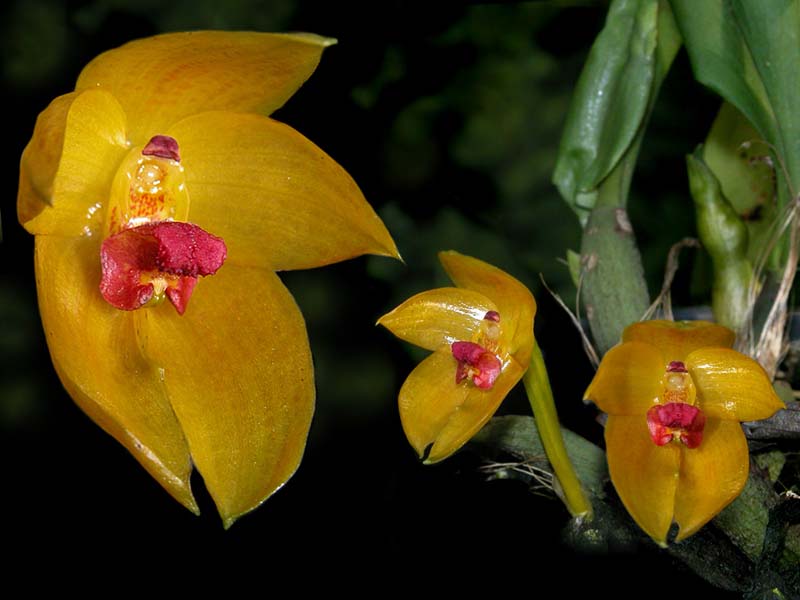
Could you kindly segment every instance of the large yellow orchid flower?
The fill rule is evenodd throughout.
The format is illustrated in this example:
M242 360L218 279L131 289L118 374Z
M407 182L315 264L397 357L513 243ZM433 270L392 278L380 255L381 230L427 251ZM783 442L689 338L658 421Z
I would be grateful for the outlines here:
M349 175L326 154L293 129L267 117L297 90L316 68L323 49L334 41L316 36L207 31L163 35L135 41L96 57L81 73L74 91L55 99L39 117L32 138L22 155L18 203L18 219L35 238L35 262L40 311L53 363L68 393L91 418L123 444L164 488L186 508L198 512L188 479L196 465L226 525L256 507L286 482L301 460L313 412L315 393L311 355L302 314L274 271L320 266L366 253L398 256L390 236Z
M605 431L609 469L612 481L625 506L638 525L659 544L664 545L672 522L679 526L676 542L692 535L739 495L748 477L749 467L748 446L739 422L768 418L783 406L763 368L755 361L731 349L735 334L727 328L708 322L645 321L631 325L624 331L621 344L613 348L605 355L584 397L609 414Z
M377 321L398 337L433 352L412 371L399 392L399 408L402 425L410 444L428 464L444 460L461 447L492 417L507 394L522 377L528 367L534 347L533 324L537 305L530 291L516 279L491 264L449 250L439 254L440 261L456 286L425 291L411 298Z

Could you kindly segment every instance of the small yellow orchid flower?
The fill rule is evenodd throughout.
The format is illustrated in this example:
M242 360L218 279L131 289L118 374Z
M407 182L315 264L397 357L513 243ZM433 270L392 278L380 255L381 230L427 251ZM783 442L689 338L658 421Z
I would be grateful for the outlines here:
M414 296L377 321L398 337L433 352L412 371L399 392L399 408L402 425L409 442L426 463L434 463L447 458L467 442L493 415L506 395L522 377L528 367L534 345L533 324L537 305L530 291L516 279L499 269L480 260L451 251L438 254L443 267L456 286L425 291Z
M763 368L754 360L732 349L735 334L727 328L704 321L678 322L654 320L636 323L625 329L621 342L605 355L584 397L609 414L605 431L608 464L612 481L627 510L643 530L662 546L673 521L680 527L675 541L683 540L697 531L739 495L748 477L749 467L748 445L739 422L768 418L783 406Z
M81 73L74 91L55 99L39 117L32 138L22 154L18 200L18 219L35 238L35 263L40 310L53 363L68 393L91 418L123 444L164 488L189 510L198 511L190 486L191 469L196 465L226 525L256 507L287 481L301 460L314 408L315 391L311 356L303 316L274 271L321 266L366 253L398 256L394 242L349 175L326 154L293 129L265 116L281 106L315 70L324 49L335 41L317 36L204 31L168 34L135 41L96 57Z

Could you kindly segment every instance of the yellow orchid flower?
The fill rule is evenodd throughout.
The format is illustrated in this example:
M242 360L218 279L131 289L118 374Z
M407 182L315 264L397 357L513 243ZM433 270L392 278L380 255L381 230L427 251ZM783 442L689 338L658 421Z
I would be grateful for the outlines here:
M739 422L768 418L784 406L775 393L767 374L756 361L732 349L735 336L731 330L707 321L679 322L653 320L631 324L623 333L622 342L605 355L584 397L609 414L605 430L608 463L612 481L626 508L639 526L659 544L664 545L672 522L679 526L676 542L693 534L738 496L747 480L749 469L748 445Z
M522 377L528 367L534 345L533 324L537 305L530 291L520 282L501 270L480 260L451 251L438 254L443 267L456 286L425 291L414 296L377 321L398 337L433 352L412 371L399 392L399 408L402 425L409 442L426 463L434 463L447 458L467 442L493 415L506 395Z
M286 483L301 460L313 412L315 395L311 355L302 314L274 271L320 266L366 253L398 256L394 242L349 175L319 148L291 128L265 116L282 105L314 71L324 48L335 41L317 36L205 31L162 35L132 42L98 56L83 69L74 91L55 99L41 115L21 159L18 219L35 238L35 261L40 310L53 363L67 391L86 413L127 448L148 471L181 505L198 512L188 478L196 465L227 527Z

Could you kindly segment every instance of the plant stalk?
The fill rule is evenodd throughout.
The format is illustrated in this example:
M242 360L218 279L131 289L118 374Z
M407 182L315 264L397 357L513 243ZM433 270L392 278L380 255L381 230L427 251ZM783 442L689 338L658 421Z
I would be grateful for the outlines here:
M522 379L527 393L544 450L563 491L563 499L572 516L585 520L591 520L593 514L592 507L583 490L565 446L550 384L542 353L537 342L534 342L530 365Z

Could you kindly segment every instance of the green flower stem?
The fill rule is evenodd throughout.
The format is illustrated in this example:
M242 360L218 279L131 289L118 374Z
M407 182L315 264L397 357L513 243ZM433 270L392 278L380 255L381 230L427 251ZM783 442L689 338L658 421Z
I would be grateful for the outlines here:
M563 499L572 516L583 518L588 520L592 518L592 507L585 494L566 450L544 361L538 343L534 342L530 365L522 379L530 402L544 449L563 491Z

